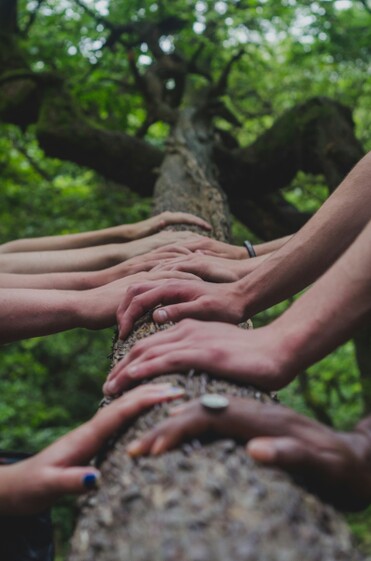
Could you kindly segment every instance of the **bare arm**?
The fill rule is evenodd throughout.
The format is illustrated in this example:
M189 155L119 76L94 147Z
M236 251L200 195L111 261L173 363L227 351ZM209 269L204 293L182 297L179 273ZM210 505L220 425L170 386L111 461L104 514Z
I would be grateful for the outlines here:
M349 247L371 218L371 152L369 152L353 169L336 190L327 200L312 218L280 249L273 253L269 259L251 275L241 280L239 284L240 292L244 295L246 314L252 315L277 303L298 292L309 285L325 272L344 251Z
M284 237L279 238L267 242L263 242L258 244L254 244L254 249L257 256L267 255L268 254L279 249L293 237L292 234Z
M133 279L142 280L147 279L166 280L170 274L165 272L150 273L144 272L93 289L80 291L74 290L24 289L0 289L0 343L6 343L25 338L46 335L79 327L90 329L100 329L114 325L118 305ZM178 272L171 274L176 274L178 279L194 279L194 275Z
M0 253L26 252L84 248L108 244L126 242L131 241L151 235L171 224L188 224L200 226L206 230L210 230L210 226L207 222L200 218L187 213L181 213L164 212L146 220L131 224L126 224L104 229L67 235L51 236L16 240L0 245Z
M279 389L285 386L303 369L315 363L349 338L359 326L371 317L371 220L358 237L348 249L324 275L284 313L270 325L248 332L237 327L220 323L208 323L185 320L178 325L140 341L112 371L104 388L105 393L113 394L142 379L176 371L184 371L191 368L208 371L217 375L228 376L242 383L252 383L269 390ZM158 308L153 315L157 318ZM126 323L124 314L121 322Z
M164 231L142 239L120 244L110 244L80 249L69 249L54 251L37 251L6 253L0 253L0 272L9 273L31 274L57 272L90 271L99 270L114 266L137 255L142 255L158 248L174 243L184 243L204 237L187 231Z
M169 250L158 248L158 250L134 257L112 267L96 271L88 271L26 274L18 273L0 273L0 288L24 288L47 289L72 290L85 290L95 288L125 277L141 272L149 271L157 268L159 263L164 264L175 259L175 256L182 255L184 259L185 253L177 253L173 250Z
M280 249L274 252L257 268L239 281L220 284L170 282L161 284L133 285L126 299L121 303L118 315L121 338L127 334L136 319L146 311L162 305L155 310L153 317L156 322L178 321L184 318L192 318L237 323L275 304L296 293L313 282L327 270L344 252L352 243L371 218L371 152L359 162L342 183L311 220Z

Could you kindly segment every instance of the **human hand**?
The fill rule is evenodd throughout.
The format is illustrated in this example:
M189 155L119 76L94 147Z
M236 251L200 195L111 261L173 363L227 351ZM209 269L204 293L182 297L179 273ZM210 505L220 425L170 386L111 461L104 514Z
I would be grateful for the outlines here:
M164 246L167 250L181 252L178 246L185 248L189 251L194 251L186 246L190 245L202 245L203 241L210 239L205 236L186 230L181 231L169 230L165 230L133 241L128 243L115 244L115 257L118 263L132 257L153 251Z
M163 261L156 265L153 269L155 271L180 271L192 273L207 281L214 282L233 282L238 280L246 274L243 261L235 259L229 259L201 254L197 252L193 254L174 257ZM250 259L245 261L250 264Z
M205 255L230 259L249 259L245 248L216 240L205 236L199 236L198 239L186 241L182 244L193 252L199 252Z
M161 304L153 313L153 320L160 324L172 321L178 321L184 318L195 318L205 320L218 320L230 323L238 323L244 319L244 300L237 283L230 283L222 284L208 283L199 279L195 280L180 280L173 279L165 281L149 281L144 283L132 284L127 290L117 310L117 319L119 326L119 338L124 339L132 328L136 320L146 312ZM188 274L170 270L167 275L173 275Z
M225 410L218 412L210 412L202 406L198 399L174 408L170 413L170 417L148 432L140 439L132 442L126 450L133 457L145 454L157 455L173 448L185 440L190 440L204 436L211 436L223 438L232 438L247 444L247 453L256 460L268 466L277 466L302 478L310 488L339 507L350 510L357 510L365 507L371 502L370 436L358 430L348 433L337 432L311 419L298 414L290 409L274 404L263 404L257 401L241 398L229 397L229 406Z
M134 283L155 282L162 283L168 280L178 279L177 282L188 280L189 281L197 280L201 282L196 276L189 273L161 271L154 272L150 271L134 274L103 285L93 289L83 291L78 293L77 312L77 318L74 327L83 327L89 329L102 329L114 325L116 320L116 315L119 305L126 293Z
M282 347L278 334L274 335L268 327L250 331L226 324L211 322L206 323L188 319L182 321L177 325L138 341L122 361L117 363L108 376L103 388L104 394L113 395L141 382L144 378L152 378L163 374L187 371L192 368L200 371L205 370L211 374L224 377L245 384L250 383L262 388L272 390L285 386L293 377L292 372L286 369Z
M123 225L124 237L129 240L137 239L148 236L155 233L169 225L178 224L185 224L198 226L206 230L211 230L211 225L200 217L184 212L174 212L166 211L142 221L136 223Z
M126 394L101 410L88 422L61 438L38 454L18 463L0 468L0 514L12 515L30 515L41 511L49 507L63 494L78 494L86 492L95 486L100 476L98 469L85 465L100 449L108 438L117 430L131 421L142 412L155 404L181 397L184 392L181 388L175 388L168 384L153 384L142 386Z
M167 246L165 247L160 247L147 253L141 254L126 260L114 266L94 272L94 274L96 281L95 287L126 277L142 272L150 271L161 264L180 257L181 255L184 259L185 255L192 255L191 251L181 246Z

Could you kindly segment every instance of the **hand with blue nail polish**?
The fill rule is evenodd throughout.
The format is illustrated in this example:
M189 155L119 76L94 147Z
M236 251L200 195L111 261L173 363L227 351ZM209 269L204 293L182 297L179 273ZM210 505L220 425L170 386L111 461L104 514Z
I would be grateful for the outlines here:
M40 512L49 507L63 494L80 494L98 487L101 472L87 464L96 454L111 435L142 412L155 404L181 397L184 391L169 384L148 384L136 388L97 412L93 418L78 428L61 438L38 454L18 463L0 467L0 515L30 515Z

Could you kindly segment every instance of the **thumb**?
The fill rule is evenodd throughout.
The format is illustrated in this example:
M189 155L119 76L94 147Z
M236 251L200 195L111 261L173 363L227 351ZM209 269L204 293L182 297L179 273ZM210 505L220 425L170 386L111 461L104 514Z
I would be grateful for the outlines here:
M198 300L194 301L171 305L155 309L152 316L154 321L159 324L164 323L171 321L179 321L186 318L202 318L204 314L204 309L202 305Z
M53 481L52 485L54 489L54 493L58 495L69 494L81 494L98 487L101 476L99 470L96 469L89 466L81 467L58 468L53 475Z
M286 468L297 468L312 463L312 455L307 445L305 445L298 439L291 437L282 437L278 438L266 437L260 437L251 440L247 445L247 452L253 459L266 464L272 464Z

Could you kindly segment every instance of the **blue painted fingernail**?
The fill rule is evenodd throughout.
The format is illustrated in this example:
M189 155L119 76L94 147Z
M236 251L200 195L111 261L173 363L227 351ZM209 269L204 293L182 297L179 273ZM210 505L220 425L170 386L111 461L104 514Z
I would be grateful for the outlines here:
M88 473L90 474L86 474L83 478L83 484L85 488L90 490L98 487L98 479L99 479L97 475L93 473Z

